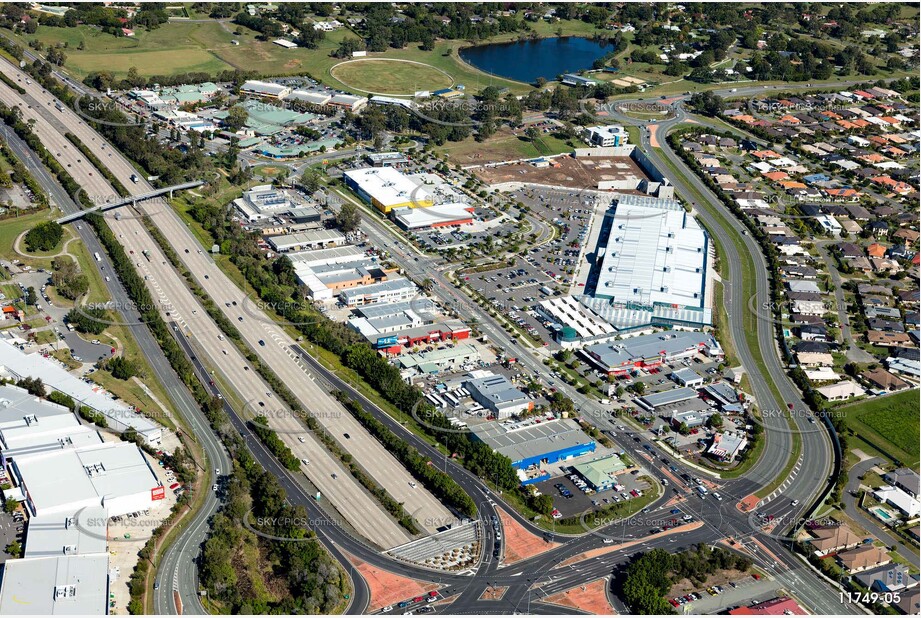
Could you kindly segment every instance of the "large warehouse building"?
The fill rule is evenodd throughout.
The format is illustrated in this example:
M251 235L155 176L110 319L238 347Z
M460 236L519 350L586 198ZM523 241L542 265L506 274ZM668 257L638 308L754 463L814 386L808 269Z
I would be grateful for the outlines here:
M356 193L364 200L386 214L397 208L410 208L429 207L433 205L433 198L430 192L394 168L386 167L371 167L354 170L349 170L343 173L346 185Z
M638 367L654 367L677 360L693 357L697 353L719 360L723 357L723 351L714 337L707 333L692 331L673 331L637 336L618 341L598 344L584 348L581 352L591 363L609 374L626 374Z
M13 478L26 496L26 502L32 514L38 516L59 513L72 513L84 507L105 506L110 517L151 509L157 500L163 499L164 489L140 450L133 443L106 443L93 447L63 450L29 456L21 455L13 459L12 470Z
M595 451L596 443L586 435L575 421L566 419L553 420L539 419L529 419L516 423L505 422L499 423L491 423L471 428L474 438L488 445L495 451L509 457L516 469L522 470L545 463L554 463L571 459Z
M408 231L422 229L456 226L472 223L474 207L469 205L460 203L461 204L440 204L425 208L396 208L391 211L391 216L400 228Z
M597 265L593 296L609 305L610 309L602 312L599 303L593 303L591 308L603 314L604 319L621 328L633 328L651 325L668 325L697 327L712 324L711 308L707 289L708 235L677 200L627 195L619 197L604 247L599 247L601 262Z
M46 558L26 558L5 561L0 587L0 615L108 615L109 589L108 553L85 555L62 555Z
M505 375L490 374L475 377L464 382L464 388L469 391L475 401L490 411L493 416L498 419L505 419L523 412L534 410L534 402L508 380Z
M105 417L110 429L117 431L124 431L132 427L141 438L151 445L159 445L162 437L162 430L161 426L134 410L126 404L113 398L104 391L70 374L60 364L44 358L39 354L26 354L4 339L0 339L0 374L17 380L29 377L40 378L46 387L70 396L73 400L92 409Z

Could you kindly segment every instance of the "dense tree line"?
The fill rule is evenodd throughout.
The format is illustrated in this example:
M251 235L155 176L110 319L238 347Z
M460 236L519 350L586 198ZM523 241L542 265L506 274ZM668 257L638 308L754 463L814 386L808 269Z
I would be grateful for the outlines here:
M140 375L141 371L140 365L137 361L126 358L122 356L113 356L103 364L103 368L110 373L114 377L121 380L127 380L132 377Z
M78 102L85 117L100 120L93 126L129 159L140 165L149 175L156 176L163 185L177 184L200 176L211 164L203 150L198 146L199 140L194 138L186 149L172 148L159 142L156 137L147 135L143 126L135 123L120 111L92 97L82 97Z
M736 569L744 572L750 569L752 564L750 559L721 548L711 549L711 546L701 544L690 550L673 555L662 549L657 549L635 556L627 566L622 574L622 592L624 600L633 612L640 615L675 614L674 610L664 597L675 583L687 577L695 586L702 586L709 575L722 570Z
M194 83L212 82L229 83L238 87L248 79L253 79L259 75L253 71L227 70L214 74L202 72L192 72L174 73L166 75L154 75L147 77L140 75L136 68L132 67L124 78L117 78L111 71L97 71L91 72L84 78L83 83L99 91L103 92L110 88L114 90L125 90L144 87L150 84L158 84L162 86L173 86Z
M288 469L294 471L299 470L300 462L287 445L280 439L275 431L269 428L267 418L263 416L258 416L249 423L250 429L255 433L274 456Z
M107 165L103 164L91 149L84 144L76 135L69 132L64 135L71 143L75 145L78 149L115 190L120 197L128 197L130 193L111 171Z
M48 197L44 190L38 183L31 174L5 143L0 143L0 155L8 161L12 167L12 171L8 179L12 183L19 183L25 185L31 193L33 201L38 208L43 208L48 206ZM3 180L6 181L8 177L3 176Z
M234 450L235 467L226 485L223 505L212 521L210 535L204 546L199 567L200 580L211 598L223 604L227 612L233 614L333 614L338 607L348 589L348 580L340 567L325 551L309 526L310 516L302 506L291 506L285 503L286 493L274 476L257 465L247 452ZM273 586L282 586L283 590L266 591L270 579ZM269 535L272 539L257 535L256 531Z
M71 309L65 316L65 321L73 325L78 332L96 335L103 333L108 324L109 320L108 312L103 307L91 306L77 308Z
M41 378L35 377L27 377L21 379L16 382L16 386L24 389L32 395L38 397L45 397L46 392L45 387Z
M85 207L89 207L93 205L82 190L80 186L45 147L42 142L32 131L30 125L22 120L21 113L17 107L10 108L0 102L0 120L12 129L39 157L45 165L55 176L63 188L71 195L80 195L81 204ZM47 203L46 196L43 203ZM0 41L4 40L0 36Z

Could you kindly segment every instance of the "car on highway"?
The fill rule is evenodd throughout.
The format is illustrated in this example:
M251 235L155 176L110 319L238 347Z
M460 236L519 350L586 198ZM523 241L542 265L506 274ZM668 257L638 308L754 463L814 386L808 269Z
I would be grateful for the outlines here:
M212 491L217 492L219 488L217 484L213 484L212 487Z
M794 507L796 507L799 503L800 502L798 499L791 501L791 506Z
M305 458L301 458L300 460L303 465L309 465L310 463L309 459Z

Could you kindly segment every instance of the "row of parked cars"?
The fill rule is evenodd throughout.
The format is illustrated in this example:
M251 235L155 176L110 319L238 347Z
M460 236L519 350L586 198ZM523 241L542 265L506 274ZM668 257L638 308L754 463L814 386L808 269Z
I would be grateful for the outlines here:
M700 600L703 596L698 592L693 592L686 595L669 599L669 602L672 606L677 608L695 600ZM723 587L716 585L706 589L707 593L712 596L717 596L721 594L725 591ZM737 585L731 581L728 585L734 589ZM760 579L760 577L756 577L756 579Z

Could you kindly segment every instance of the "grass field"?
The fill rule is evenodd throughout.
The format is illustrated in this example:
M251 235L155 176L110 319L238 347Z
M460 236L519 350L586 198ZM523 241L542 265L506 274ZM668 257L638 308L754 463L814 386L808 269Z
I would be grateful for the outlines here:
M281 171L290 172L290 169L282 165L261 165L253 168L253 174L266 179L274 179Z
M570 152L574 149L565 141L550 135L542 135L536 143L532 143L522 136L515 135L509 129L502 129L493 136L482 142L478 142L472 137L460 142L447 142L436 150L447 155L452 163L464 165L525 158L530 158ZM572 140L576 147L583 147L581 140Z
M40 26L35 34L27 37L12 35L25 48L29 40L36 39L47 45L67 43L65 70L80 80L92 71L106 70L122 78L134 66L140 75L148 76L195 71L214 73L233 68L254 71L264 76L309 74L333 86L352 91L351 86L371 90L381 85L381 77L372 74L369 84L343 83L329 74L330 68L342 61L330 55L344 38L358 36L346 28L328 33L316 49L285 49L270 42L257 40L255 32L228 22L171 22L149 32L138 28L134 37L112 37L93 27L57 28ZM368 58L401 59L421 62L446 72L455 83L464 83L470 91L477 91L488 85L508 87L518 95L532 89L528 85L488 75L463 62L456 53L459 48L470 44L466 41L439 41L431 51L422 51L415 42L403 49L389 49L385 52L369 54ZM579 19L551 24L541 22L531 25L539 36L555 36L558 27L566 35L592 35L597 29ZM447 77L428 68L432 82L419 84L414 90L432 90L451 84ZM413 72L385 80L383 84L392 87L401 81L414 86ZM517 36L507 33L479 43L511 41ZM231 40L238 40L240 45L232 45ZM77 49L82 42L84 49Z
M914 389L895 394L871 399L840 408L836 411L846 414L846 423L861 441L868 444L876 451L887 457L897 459L904 465L917 469L919 464L919 434L921 434L921 421L919 417L918 391ZM862 448L862 443L856 445Z
M66 43L68 60L65 68L77 77L81 78L94 71L108 71L118 76L125 76L131 67L135 67L140 75L148 76L195 71L215 73L234 67L218 55L222 47L231 47L232 31L216 23L169 23L149 32L138 28L134 37L115 37L90 26L80 26L73 28L55 28L40 26L35 35L30 36L46 44ZM77 49L82 42L84 49Z
M357 90L363 90L373 93L396 95L410 95L421 90L435 90L453 86L453 80L448 74L429 65L390 59L367 58L348 61L338 65L330 70L330 75L342 83L350 85Z

